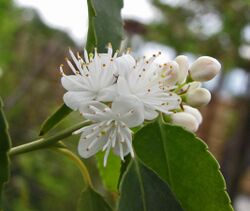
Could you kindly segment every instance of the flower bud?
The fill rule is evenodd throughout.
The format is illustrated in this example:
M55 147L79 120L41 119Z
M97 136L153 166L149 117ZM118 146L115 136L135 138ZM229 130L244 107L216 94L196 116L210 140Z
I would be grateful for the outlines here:
M183 127L188 130L192 132L198 131L197 130L199 125L198 122L195 117L191 114L184 112L179 112L177 113L171 114L172 123Z
M184 111L185 112L190 114L194 116L196 119L199 125L200 123L201 125L202 120L202 116L198 109L192 107L187 105L183 105Z
M190 91L194 90L198 88L201 88L202 85L201 82L195 81L194 82L188 83L183 86L182 91L188 92L192 92Z
M196 107L198 107L206 105L210 102L211 98L211 94L210 93L207 89L203 88L196 88L198 89L189 90L186 95L185 97L186 101L187 104Z
M189 64L187 56L181 55L179 57L178 55L175 59L175 60L179 66L178 81L180 83L182 83L186 81L186 78L188 74Z
M208 81L215 77L219 72L221 68L221 64L215 59L211 57L207 56L201 56L203 57L199 57L191 66L190 69L190 73L193 80L202 82L204 81Z

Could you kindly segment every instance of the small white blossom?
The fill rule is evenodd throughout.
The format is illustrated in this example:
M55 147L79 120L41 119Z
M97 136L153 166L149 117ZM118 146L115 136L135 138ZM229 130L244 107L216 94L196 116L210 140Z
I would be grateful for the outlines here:
M157 56L158 55L154 55L146 61L145 57L137 62L132 62L132 59L130 59L131 63L130 65L126 65L126 63L122 62L122 58L120 58L119 67L119 72L122 73L118 78L117 85L117 91L119 95L131 96L136 96L144 105L144 111L145 119L150 120L154 119L158 116L158 112L162 112L166 114L170 114L172 110L178 108L181 100L179 96L169 90L174 89L173 85L168 85L164 84L164 81L170 79L171 81L172 68L171 64L165 64L168 68L169 71L166 70L166 74L162 72L164 67L155 63L154 61Z
M155 60L161 53L155 54L149 58L144 57L136 61L129 51L119 57L117 51L113 56L113 50L109 44L107 53L98 54L96 48L93 56L84 49L84 57L76 56L69 50L72 62L68 59L66 59L68 65L74 74L69 76L65 74L61 65L60 70L62 74L61 82L63 86L67 91L63 98L66 105L74 110L79 110L85 119L92 121L92 124L76 131L75 134L81 133L78 149L80 156L87 158L95 154L100 150L105 151L104 160L104 166L106 166L108 157L111 149L123 160L126 155L130 153L133 158L134 154L132 144L132 132L131 128L139 126L143 124L144 120L154 120L160 112L170 117L171 123L181 126L195 133L202 121L202 117L199 111L191 106L199 106L207 104L211 98L210 92L202 87L200 82L209 80L215 76L220 71L221 65L215 58L205 56L200 57L189 67L188 57L182 55L160 66Z
M63 86L68 92L63 97L65 104L74 110L77 110L81 104L94 100L106 102L111 100L115 96L113 84L115 83L116 79L114 75L115 71L114 60L118 54L116 54L112 58L112 47L109 45L107 53L98 54L96 48L94 56L89 56L85 49L84 54L84 59L81 58L78 53L77 59L71 50L68 50L74 63L74 66L70 60L66 58L66 60L74 75L65 75L61 65L60 69L62 74L61 82Z
M115 100L112 104L111 108L104 104L99 102L94 101L87 104L81 106L80 110L83 116L89 120L94 121L92 125L85 127L75 132L76 133L82 133L78 147L78 152L83 158L87 158L95 154L100 150L106 150L104 158L104 166L106 166L108 156L112 147L114 149L114 153L120 156L121 160L124 160L124 156L130 153L133 158L134 154L132 146L132 132L129 128L135 127L140 125L144 122L143 105L134 97L123 97Z

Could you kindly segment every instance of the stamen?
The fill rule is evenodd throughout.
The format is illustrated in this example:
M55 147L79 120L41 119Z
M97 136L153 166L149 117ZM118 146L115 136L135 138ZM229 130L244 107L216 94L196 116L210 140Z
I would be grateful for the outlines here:
M110 41L107 46L108 48L112 48L112 45Z
M85 48L84 50L84 58L86 63L89 63L89 59L88 54Z
M63 69L64 66L65 65L61 64L59 69L62 76L65 76Z
M131 48L127 48L126 54L129 54L131 52Z
M94 139L89 145L86 149L88 151L92 148L99 139L98 138L98 137Z

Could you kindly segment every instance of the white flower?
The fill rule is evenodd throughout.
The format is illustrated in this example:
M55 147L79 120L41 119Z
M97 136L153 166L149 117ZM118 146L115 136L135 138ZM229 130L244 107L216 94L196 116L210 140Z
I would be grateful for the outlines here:
M87 158L95 154L100 150L106 150L104 158L104 166L106 166L108 156L112 147L114 149L114 153L120 156L121 160L124 160L124 156L130 153L133 158L134 154L132 146L132 132L129 128L138 126L142 124L144 120L143 109L142 104L134 97L130 98L126 97L115 99L115 101L112 104L111 108L104 104L99 102L94 101L87 104L81 106L80 111L84 117L94 122L92 125L82 128L74 133L82 133L78 147L78 152L83 158Z
M164 80L171 79L171 70L172 66L170 64L160 65L156 64L154 61L157 56L158 55L154 55L146 61L145 57L137 62L131 58L132 57L126 54L126 57L129 62L129 66L121 57L119 62L117 60L118 66L118 73L120 73L117 83L117 90L118 94L128 96L130 95L135 96L143 103L144 107L144 113L145 119L150 120L155 119L158 115L158 111L167 114L171 113L171 110L178 108L181 100L179 96L169 91L175 88L171 85L164 84ZM168 66L169 71L163 73L166 75L162 75L164 66L167 67ZM175 62L176 66L178 64Z
M94 58L91 58L94 56L89 56L85 49L84 52L84 60L77 54L77 59L71 50L69 50L71 57L74 62L74 66L67 57L66 60L74 75L67 75L63 72L62 65L60 68L62 75L61 82L63 86L68 92L63 97L65 104L73 110L77 110L82 103L86 103L93 100L102 101L111 101L115 94L113 85L117 79L114 75L116 68L115 70L114 60L117 56L117 52L112 58L112 48L109 44L107 53L98 54L96 48Z

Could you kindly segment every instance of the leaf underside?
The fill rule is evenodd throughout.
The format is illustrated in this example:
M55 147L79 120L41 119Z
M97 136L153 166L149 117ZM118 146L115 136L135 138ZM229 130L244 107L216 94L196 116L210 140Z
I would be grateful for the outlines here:
M207 145L193 134L180 127L162 123L161 121L157 121L146 126L135 135L135 138L133 143L136 154L144 163L155 171L164 181L168 183L170 187L180 202L185 211L213 211L217 210L224 211L229 211L233 210L229 197L225 190L226 189L224 179L219 169L219 165L215 159L208 150Z

